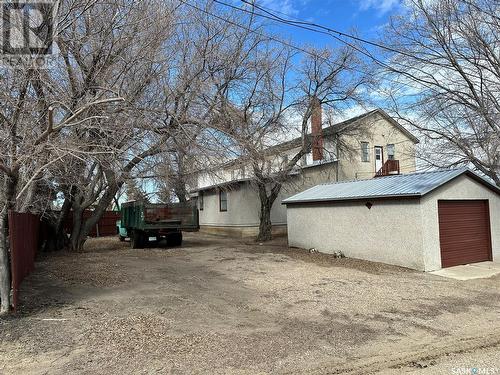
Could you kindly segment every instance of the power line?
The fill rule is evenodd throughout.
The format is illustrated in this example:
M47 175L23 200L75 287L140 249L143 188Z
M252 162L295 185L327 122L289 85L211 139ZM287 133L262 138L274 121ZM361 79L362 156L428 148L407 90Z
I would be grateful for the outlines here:
M320 32L320 30L312 29L314 27L322 30L326 30L328 32L321 32L330 35L332 33L337 34L340 36L345 37L389 51L413 58L417 58L416 56L396 49L377 42L362 38L355 35L337 30L320 24L299 19L295 17L292 19L286 19L278 16L274 13L282 13L263 6L252 3L246 0L240 0L244 3L262 11L269 15L268 18L273 19L276 21L284 23L288 25L304 28L305 27L301 25L310 26L305 28L308 30ZM222 1L214 0L216 2L222 4ZM241 10L243 10L243 8L234 7ZM223 3L228 6L230 6L230 4Z
M300 27L304 29L329 35L346 44L346 42L332 34L336 34L367 44L389 51L423 62L434 65L441 66L433 61L416 56L413 54L370 40L362 38L352 34L333 29L329 27L316 23L303 20L293 16L292 19L280 17L274 13L277 13L287 17L291 17L284 13L276 10L273 10L267 7L250 2L246 0L240 0L244 3L260 10L271 16L266 18L283 23L290 26ZM249 11L245 9L236 7L218 0L213 0L213 1L244 11ZM252 13L262 17L266 17L264 15L252 12ZM315 29L313 28L317 28L328 31L328 32ZM300 25L307 25L305 27ZM374 57L370 54L372 58Z
M190 3L184 0L179 0L181 3L204 13L222 21L252 33L264 36L268 39L276 42L319 59L323 60L324 62L328 62L329 60L322 56L310 51L306 49L285 41L281 39L276 38L270 35L261 33L256 30L227 19ZM358 73L365 74L365 72L361 70L351 67L346 66L345 69L354 71ZM223 5L227 5L239 10L246 10L224 3L214 0L214 1L218 2ZM403 84L404 83L392 81L399 84ZM340 40L344 43L347 42ZM330 35L332 34L324 33ZM383 64L382 62L379 63Z
M289 47L296 50L317 58L321 59L325 61L329 60L319 55L300 47L293 44L277 38L273 37L270 35L265 35L257 30L248 27L227 19L216 14L210 12L206 10L195 5L191 4L184 0L178 0L183 4L222 21L252 33L264 36L270 40L274 41ZM238 9L242 9L235 7Z
M310 31L327 35L332 37L342 43L348 46L371 59L378 64L390 70L395 70L393 68L374 56L369 51L364 50L341 38L339 36L343 36L384 49L413 58L423 60L412 55L375 42L369 41L359 37L326 27L322 25L301 20L295 21L287 19L277 16L269 10L261 6L249 2L245 0L240 0L244 3L262 11L268 14L268 15L263 14L243 8L238 7L228 3L218 0L213 0L214 2L227 7L253 15L282 23L286 25L291 26ZM323 29L319 31L317 28Z
M219 0L213 0L214 2L227 7L253 15L255 15L263 18L282 23L286 25L318 33L327 35L350 47L355 50L371 59L378 64L386 68L392 68L384 62L374 56L369 52L358 47L334 34L332 32L347 36L347 35L325 27L303 21L295 21L289 20L279 17L272 13L255 4L252 4L244 0L240 0L243 2L265 12L270 15L262 14L232 5ZM319 30L312 27L319 27L326 31ZM308 25L310 26L303 26Z
M402 70L394 68L383 61L377 58L367 51L333 34L334 33L344 36L388 50L426 63L436 65L436 64L431 61L413 55L384 45L361 38L317 24L301 20L295 21L287 20L277 16L270 11L267 11L264 7L253 4L245 0L240 0L243 2L265 12L272 16L269 16L232 5L219 0L213 0L214 2L231 8L237 10L268 19L280 22L288 25L315 32L328 35L362 54L366 56L379 65L389 70L389 71L401 74L410 79L418 82L429 89L432 83L412 75ZM329 32L315 29L304 25L308 25L320 28ZM405 83L397 82L398 84L402 84L416 89L420 89Z
M287 24L287 25L299 27L311 31L321 33L330 36L332 35L329 32L318 30L311 27L303 26L298 26L298 24L306 24L303 22L286 20L282 18L272 14L266 10L262 9L255 5L255 9L256 8L260 10L270 15L269 16L242 8L236 6L219 0L213 0L213 2L217 3L224 6L232 8L232 9L245 12L251 15L255 15L260 17ZM240 0L247 4L251 4L243 0Z
M264 36L268 39L276 42L301 52L324 61L325 62L329 60L322 56L303 48L296 45L274 37L270 35L265 35L257 30L251 28L215 14L197 6L190 3L184 0L180 0L178 1L187 6L197 10L205 14L242 29L251 33L259 35ZM386 78L386 82L387 81L400 85L413 88L417 90L421 90L421 87L416 87L404 82L397 81L390 79ZM363 74L367 73L363 71L352 67L346 67L346 69ZM378 64L387 66L389 69L394 70L388 66L379 60ZM349 43L344 41L345 40L340 39L341 43L346 43L351 46ZM331 34L324 32L322 32L331 36ZM236 7L236 9L243 10L243 9ZM372 55L370 58L375 59ZM218 2L218 0L213 0Z

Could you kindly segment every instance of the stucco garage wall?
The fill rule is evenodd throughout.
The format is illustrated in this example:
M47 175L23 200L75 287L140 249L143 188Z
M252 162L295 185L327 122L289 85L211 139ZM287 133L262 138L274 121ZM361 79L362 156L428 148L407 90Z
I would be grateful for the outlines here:
M319 251L329 253L340 250L347 256L350 257L382 262L416 269L424 271L424 264L422 242L422 220L421 211L418 198L406 200L374 200L371 209L366 208L365 201L293 205L288 205L287 210L289 246L305 248L315 248Z
M490 227L492 243L492 252L494 261L500 261L500 196L466 175L462 175L425 196L421 199L422 218L422 222L424 245L425 271L429 271L436 270L441 268L438 213L438 200L489 199L490 223Z

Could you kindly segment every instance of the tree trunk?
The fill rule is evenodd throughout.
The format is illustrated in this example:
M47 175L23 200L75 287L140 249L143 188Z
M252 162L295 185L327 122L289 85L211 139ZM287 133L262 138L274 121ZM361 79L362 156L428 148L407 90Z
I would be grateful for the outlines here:
M81 251L83 247L84 241L81 236L83 224L84 224L83 217L83 210L79 207L73 206L72 221L72 230L70 236L70 243L72 251Z
M70 239L72 251L81 251L88 236L91 230L95 227L107 208L111 205L116 194L123 184L123 180L119 182L113 182L99 200L92 213L87 219L83 220L83 210L73 207L73 230ZM107 181L111 181L110 176ZM78 215L74 215L78 210Z
M73 251L81 251L88 235L93 227L97 224L105 211L110 205L118 192L124 183L123 175L127 174L145 158L156 154L160 152L160 142L142 153L134 157L122 170L122 175L119 179L112 170L105 170L106 179L108 182L108 187L102 195L97 204L90 217L83 221L80 215L78 232L72 233L70 240Z
M256 240L259 241L267 241L272 239L272 233L271 210L273 205L281 189L281 183L274 183L270 190L269 196L267 192L266 184L262 182L257 182L259 194L260 204L261 202L260 214L259 233Z
M106 210L112 202L114 197L123 183L119 183L109 187L109 188L101 198L95 208L92 212L91 216L86 219L83 223L81 229L78 241L78 251L82 250L87 237L91 230L95 227L102 216Z
M70 213L71 207L71 199L69 197L65 198L65 199L58 217L54 227L55 233L55 238L53 239L54 243L53 250L60 250L64 248L68 243L68 239L64 231L64 224L67 218Z
M120 210L120 206L119 201L116 195L113 198L114 203L116 207L115 206L116 210L120 211L118 210Z
M8 313L10 309L10 301L11 279L8 250L9 249L8 238L8 211L13 208L15 199L15 194L17 178L10 176L5 176L4 182L5 200L4 208L0 212L0 314Z
M272 239L272 231L271 212L272 204L269 204L269 200L266 196L266 199L262 200L261 201L260 218L259 229L259 233L256 241L267 241Z
M10 308L10 284L11 286L10 273L8 252L7 235L8 229L7 225L8 217L7 209L5 207L0 213L0 299L1 303L0 310L0 315L8 312Z
M179 201L179 202L183 203L187 202L187 196L188 194L184 184L182 185L178 185L174 187L174 192L177 197Z

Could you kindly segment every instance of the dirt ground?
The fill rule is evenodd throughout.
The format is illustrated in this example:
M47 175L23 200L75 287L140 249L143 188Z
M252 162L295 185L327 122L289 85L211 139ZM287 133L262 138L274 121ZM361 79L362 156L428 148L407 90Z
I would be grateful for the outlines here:
M454 374L458 367L481 365L500 369L500 277L479 280L457 281L397 267L350 259L336 259L326 254L311 254L304 250L290 249L280 240L264 245L193 234L186 237L182 248L151 248L135 250L114 238L89 240L85 252L77 254L57 253L42 256L36 264L36 270L22 285L20 313L0 321L0 374L7 374L187 374L206 373L243 374L278 373L315 374L360 373L397 374L401 373Z

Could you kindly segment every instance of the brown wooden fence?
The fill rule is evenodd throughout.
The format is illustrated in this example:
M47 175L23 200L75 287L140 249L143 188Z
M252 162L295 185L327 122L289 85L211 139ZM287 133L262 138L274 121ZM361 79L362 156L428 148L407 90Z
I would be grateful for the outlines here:
M38 216L28 213L20 213L10 210L8 215L9 225L10 255L11 265L11 272L13 295L12 304L15 312L17 308L19 289L20 285L24 278L34 270L34 262L36 253L38 246L38 241L40 221Z
M103 215L99 221L94 227L89 234L89 236L94 237L111 236L117 234L116 225L116 221L120 219L120 211L106 211ZM71 211L64 224L65 230L67 233L71 233L73 219ZM92 211L84 211L83 218L86 219L92 214Z
M10 254L12 287L13 293L12 304L15 312L17 310L18 298L20 285L24 278L34 270L34 263L37 250L39 246L40 235L47 235L47 233L40 233L41 225L39 216L28 213L21 213L10 210L8 215L9 227ZM89 235L93 237L116 235L116 221L120 219L120 212L114 211L106 211ZM65 230L70 233L72 225L72 217L70 214L65 223ZM85 220L91 215L91 211L85 211L83 216Z

